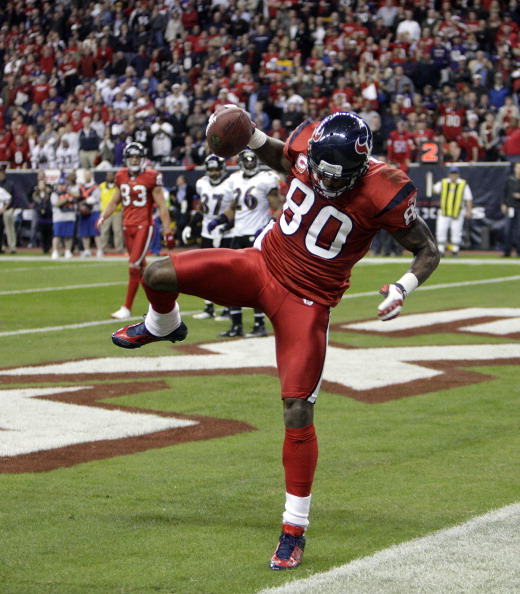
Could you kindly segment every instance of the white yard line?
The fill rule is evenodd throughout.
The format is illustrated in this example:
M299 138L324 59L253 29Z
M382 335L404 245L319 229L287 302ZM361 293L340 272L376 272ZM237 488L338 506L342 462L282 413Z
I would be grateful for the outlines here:
M49 292L71 290L95 288L113 286L118 286L125 285L128 283L125 281L119 281L115 282L78 285L63 286L51 287L37 288L31 289L7 291L0 291L0 296L5 296L12 295L36 293L45 292Z
M303 579L297 579L299 568L291 574L292 581L283 586L263 590L257 594L441 594L447 593L468 594L511 594L520 592L520 502L469 520L460 525L400 544L325 572ZM307 555L312 555L312 540L309 539Z
M505 282L520 280L520 274L515 276L505 277L498 277L498 278L459 282L455 283L448 283L432 285L421 286L418 291L435 290L453 288L486 284L500 283ZM348 292L343 295L342 299L346 299L370 296L374 296L375 292L371 291L369 292L349 294Z
M29 334L43 333L61 331L74 330L82 328L92 327L111 324L119 324L121 327L133 321L142 320L142 316L135 316L122 320L113 319L96 321L58 326L45 327L28 329L21 329L13 331L0 332L0 337L13 336ZM199 312L201 310L190 311L182 312L184 315L188 316Z
M75 324L28 329L23 329L5 332L0 332L0 337L37 333L61 331L117 323L117 320L112 319ZM490 279L433 285L424 286L420 288L421 291L428 290L434 290L484 284L499 283L520 280L520 274L519 276L505 277ZM10 291L0 292L0 296L49 291L81 289L108 286L113 286L127 284L123 282L116 282L112 283L108 283L84 285L64 286L60 287L32 289L17 291ZM350 294L346 293L342 299L353 299L361 297L374 296L374 291L369 292L355 293ZM182 313L186 316L198 313L195 311L186 311ZM134 321L142 316L131 318Z

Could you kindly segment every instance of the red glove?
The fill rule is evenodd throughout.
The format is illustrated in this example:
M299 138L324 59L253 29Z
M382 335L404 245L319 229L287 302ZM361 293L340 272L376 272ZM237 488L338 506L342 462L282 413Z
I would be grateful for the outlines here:
M168 250L172 250L175 246L176 245L176 241L174 236L172 232L168 232L164 234L164 239L166 246Z

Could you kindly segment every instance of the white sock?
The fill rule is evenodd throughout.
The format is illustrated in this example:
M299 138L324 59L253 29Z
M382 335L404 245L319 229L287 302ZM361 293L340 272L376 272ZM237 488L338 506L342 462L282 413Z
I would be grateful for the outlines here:
M299 526L307 529L309 522L309 517L311 502L311 494L307 497L300 497L287 493L286 494L285 510L283 514L283 523Z
M178 328L181 322L180 309L177 302L175 306L171 312L164 314L154 311L150 303L148 313L145 319L145 326L149 332L155 336L160 337L166 336Z

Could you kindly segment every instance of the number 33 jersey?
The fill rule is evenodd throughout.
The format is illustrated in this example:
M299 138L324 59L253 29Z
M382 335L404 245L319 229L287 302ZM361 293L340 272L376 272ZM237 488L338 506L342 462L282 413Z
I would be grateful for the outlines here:
M116 173L115 182L119 189L121 194L123 209L123 226L146 226L153 225L153 211L155 203L153 197L153 191L155 187L163 185L162 173L152 169L148 169L140 173L135 177L131 177L127 168L123 168Z
M328 306L335 306L348 288L352 268L367 252L376 233L382 229L392 231L408 228L416 217L415 204L417 192L415 186L404 172L371 158L368 171L353 189L334 200L325 199L314 193L307 171L307 153L308 141L318 122L303 124L293 132L285 144L284 153L292 164L291 173L288 179L289 188L283 210L277 221L260 236L255 244L261 250L268 269L282 285L298 296Z

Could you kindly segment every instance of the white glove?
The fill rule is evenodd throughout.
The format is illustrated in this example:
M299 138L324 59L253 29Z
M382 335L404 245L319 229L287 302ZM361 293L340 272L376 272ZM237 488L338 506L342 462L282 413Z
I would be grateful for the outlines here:
M189 239L190 239L192 234L192 230L190 226L185 226L182 232L182 239L184 244L188 243Z
M383 321L388 321L398 316L401 311L405 297L405 291L395 284L385 284L379 291L380 294L387 298L378 306L379 314L379 318Z

